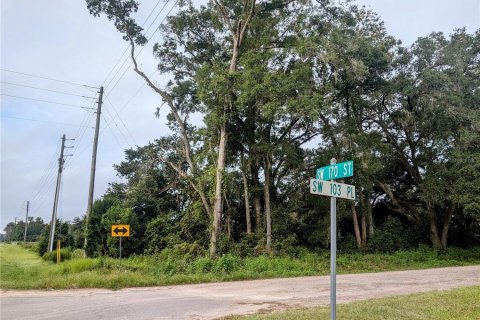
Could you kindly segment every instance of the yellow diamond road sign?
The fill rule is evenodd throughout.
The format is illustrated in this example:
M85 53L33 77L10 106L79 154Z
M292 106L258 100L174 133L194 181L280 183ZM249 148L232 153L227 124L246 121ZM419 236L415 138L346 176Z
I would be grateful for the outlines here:
M114 237L129 237L130 235L130 225L112 225L111 232L111 236Z

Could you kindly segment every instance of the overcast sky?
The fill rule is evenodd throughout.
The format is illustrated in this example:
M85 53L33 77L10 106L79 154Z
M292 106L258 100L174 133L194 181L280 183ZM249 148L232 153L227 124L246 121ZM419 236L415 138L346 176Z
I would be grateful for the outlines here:
M26 200L30 201L30 216L41 217L47 222L51 217L61 136L76 140L67 141L66 154L74 154L67 157L61 190L58 215L59 219L68 220L86 213L89 177L95 119L94 110L79 107L94 108L98 90L81 85L97 87L103 84L106 88L106 98L103 106L97 163L97 175L95 185L95 198L99 198L105 191L109 182L118 181L112 165L123 160L125 148L143 145L168 132L165 123L166 109L162 109L159 120L153 114L161 102L158 97L148 89L131 69L129 60L120 68L124 60L119 60L127 45L105 17L95 18L90 15L83 0L0 0L1 12L1 191L1 233L8 222L25 218ZM465 27L471 33L480 28L480 0L357 0L358 4L365 5L380 14L389 32L409 46L417 37L426 35L434 30L449 34L456 28ZM147 35L151 35L167 13L175 13L174 1L140 0L138 20L141 24L151 14L145 25L145 30L154 21ZM150 45L140 55L141 66L160 83L166 82L156 73ZM61 82L14 73L9 71L24 73L67 82ZM159 34L154 33L151 43L161 41ZM30 98L66 104L61 105L22 98ZM30 87L52 90L57 92L35 89Z

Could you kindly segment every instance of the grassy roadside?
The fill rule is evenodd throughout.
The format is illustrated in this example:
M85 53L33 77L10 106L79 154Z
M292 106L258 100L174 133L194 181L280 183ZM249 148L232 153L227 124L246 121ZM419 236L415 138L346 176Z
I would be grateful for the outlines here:
M474 287L462 288L446 291L439 291L402 296L393 297L343 304L337 306L337 318L344 320L374 320L378 319L387 320L465 320L480 319L480 286ZM243 317L237 316L226 317L225 320L325 320L330 319L329 311L329 307L319 307L321 308L300 309L270 314L261 314Z
M227 255L213 260L206 257L195 258L175 257L163 251L160 255L131 257L121 261L111 258L97 258L93 259L75 258L58 265L44 261L33 252L17 245L0 244L0 289L28 289L99 288L118 288L138 286L147 286L237 280L329 274L329 257L327 253L319 254L307 254L298 258L282 257L253 257L243 258ZM469 250L451 249L440 252L425 248L412 251L398 252L392 255L380 254L340 254L337 260L339 273L349 273L372 272L480 264L480 248Z

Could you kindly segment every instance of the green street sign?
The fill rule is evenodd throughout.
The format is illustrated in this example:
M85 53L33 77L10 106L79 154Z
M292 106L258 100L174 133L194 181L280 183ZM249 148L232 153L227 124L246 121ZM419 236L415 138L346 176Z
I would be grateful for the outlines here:
M333 197L346 199L351 200L355 200L355 186L336 182L332 181L328 181L315 179L310 179L310 193L320 195Z
M321 180L331 180L344 178L348 177L352 177L354 169L353 161L348 161L340 163L331 165L319 168L316 171L316 179Z

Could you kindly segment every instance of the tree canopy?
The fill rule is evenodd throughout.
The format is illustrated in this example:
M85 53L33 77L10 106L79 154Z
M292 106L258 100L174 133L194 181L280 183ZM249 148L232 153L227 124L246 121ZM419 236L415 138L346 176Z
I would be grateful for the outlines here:
M154 252L185 243L209 250L211 256L230 251L257 253L279 253L298 246L311 248L326 247L328 243L328 208L326 200L308 194L308 179L314 177L315 168L326 165L331 157L355 161L355 176L347 182L356 185L356 201L339 203L339 237L344 247L379 248L387 235L396 248L427 243L440 250L450 243L466 246L480 243L480 192L477 181L480 177L480 73L480 29L471 35L464 29L455 30L449 37L435 32L420 38L409 48L387 33L378 15L351 2L266 0L213 0L202 6L194 6L191 1L179 1L179 11L160 26L162 41L154 45L153 53L158 63L158 72L171 80L163 87L156 85L139 66L134 52L148 41L141 28L132 17L140 4L132 0L85 0L92 16L107 16L130 45L134 70L169 108L168 122L171 132L163 137L152 137L152 144L125 151L125 160L115 167L124 182L114 184L94 207L88 236L103 248L86 248L89 254L114 254L116 240L107 237L108 223L129 223L135 226L135 239L126 247L127 253ZM201 113L203 123L190 123L189 116Z

